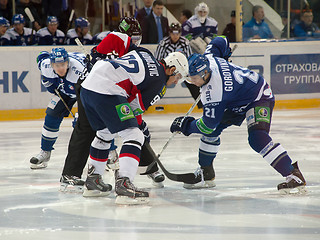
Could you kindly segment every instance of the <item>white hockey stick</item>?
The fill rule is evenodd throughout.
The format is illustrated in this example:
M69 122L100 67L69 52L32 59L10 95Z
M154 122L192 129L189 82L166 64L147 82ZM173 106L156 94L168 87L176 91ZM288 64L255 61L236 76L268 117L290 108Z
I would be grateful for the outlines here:
M33 38L34 24L35 20L29 8L27 6L24 10L30 21L32 23L32 27L30 39L30 43L32 43Z

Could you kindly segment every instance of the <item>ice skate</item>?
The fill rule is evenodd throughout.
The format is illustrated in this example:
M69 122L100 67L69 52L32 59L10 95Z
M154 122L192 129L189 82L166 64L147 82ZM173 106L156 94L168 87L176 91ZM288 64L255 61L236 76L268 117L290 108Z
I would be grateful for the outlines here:
M159 188L163 188L164 186L163 181L165 180L165 176L161 173L158 171L152 173L147 175L152 181L152 183L155 187Z
M133 185L128 177L118 177L118 174L115 174L116 180L115 187L115 191L117 195L115 203L121 205L128 205L145 204L149 202L149 193L145 191L139 190Z
M84 189L83 196L86 197L95 197L106 196L110 194L112 189L112 186L109 184L105 184L102 179L102 177L100 174L94 173L94 166L90 166L88 171L88 175L84 185Z
M286 181L282 183L280 183L277 187L280 193L283 194L291 194L298 193L303 194L307 192L306 187L305 189L306 182L303 176L298 167L298 165L296 161L295 163L291 165L295 168L294 169L291 174L286 177Z
M212 165L210 166L200 167L195 171L196 183L184 183L183 187L187 189L196 189L207 188L211 188L216 186L214 182L215 177L215 173Z
M30 168L33 169L39 169L46 168L50 159L51 153L51 151L45 151L41 149L40 153L35 157L32 157L30 160Z
M106 169L108 172L111 168L111 170L115 170L119 169L119 159L118 154L116 150L111 150L109 153L107 162L106 163Z
M60 191L63 192L77 192L81 193L83 192L84 184L85 182L78 177L74 176L64 175L62 175L60 179Z

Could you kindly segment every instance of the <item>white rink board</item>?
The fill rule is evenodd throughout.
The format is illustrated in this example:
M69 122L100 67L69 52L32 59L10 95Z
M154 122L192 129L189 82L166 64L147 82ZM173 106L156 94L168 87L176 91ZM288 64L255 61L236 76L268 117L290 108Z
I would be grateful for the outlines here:
M50 51L53 46L36 46L32 47L0 47L0 101L1 103L0 110L27 109L34 109L45 108L51 96L46 92L41 91L40 73L37 67L36 58L40 51ZM302 54L320 54L320 41L298 41L296 42L281 42L259 43L239 43L232 57L233 63L246 67L251 66L257 66L258 69L263 69L263 75L270 84L270 77L271 55ZM164 98L157 103L162 104L187 103L192 103L193 101L187 88L178 85L173 88L169 88ZM320 84L319 82L315 86L319 91L310 93L286 94L282 94L276 95L278 100L301 99L305 99L320 98ZM64 46L69 51L81 51L80 47L74 46ZM143 45L147 48L154 52L156 45ZM93 46L84 46L89 51Z

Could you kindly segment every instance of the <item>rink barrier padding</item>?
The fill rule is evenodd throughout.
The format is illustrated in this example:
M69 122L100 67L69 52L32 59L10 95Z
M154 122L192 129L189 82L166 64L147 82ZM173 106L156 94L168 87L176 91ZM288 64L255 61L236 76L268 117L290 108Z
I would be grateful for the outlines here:
M45 115L45 109L21 109L19 110L0 110L0 121L9 121L30 120L35 120L44 119ZM275 110L296 109L320 108L320 99L300 99L298 100L277 100L275 106ZM145 114L185 114L189 109L192 104L166 104L164 105L155 105L150 107ZM202 113L202 109L195 108L192 113ZM164 108L160 112L155 108L160 106ZM73 108L72 111L73 113L77 112L77 108Z

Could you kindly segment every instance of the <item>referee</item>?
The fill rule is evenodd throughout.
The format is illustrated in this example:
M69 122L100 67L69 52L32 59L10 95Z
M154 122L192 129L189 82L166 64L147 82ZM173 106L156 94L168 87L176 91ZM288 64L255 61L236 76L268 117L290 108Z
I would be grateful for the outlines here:
M181 26L177 23L172 23L169 27L169 36L163 38L160 42L155 52L155 58L159 61L167 56L169 53L174 52L181 52L185 54L187 58L193 53L189 44L189 40L182 36L181 35L182 30ZM198 99L197 98L200 92L199 91L199 87L196 86L192 84L190 84L185 81L184 83L185 83L191 94L194 99ZM202 108L202 104L200 100L198 103L198 108Z

